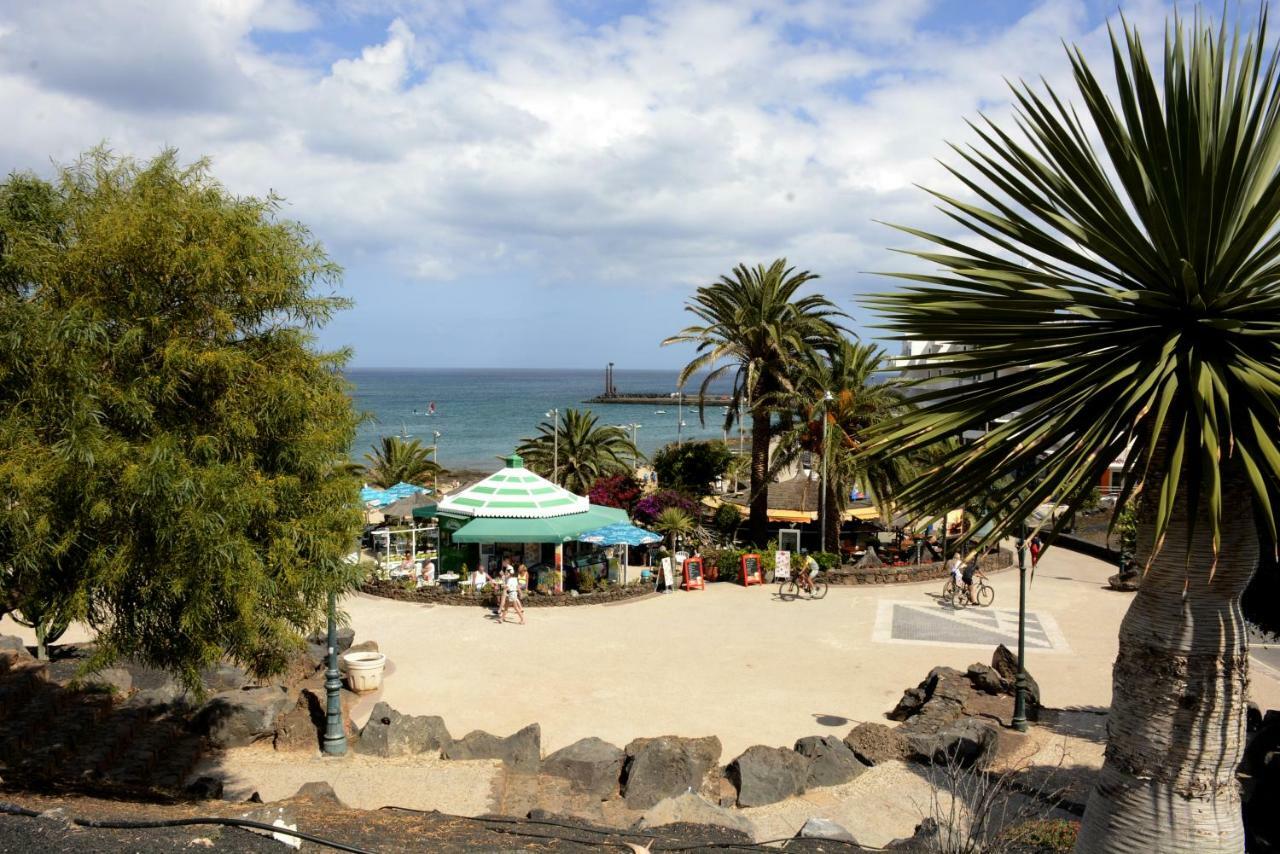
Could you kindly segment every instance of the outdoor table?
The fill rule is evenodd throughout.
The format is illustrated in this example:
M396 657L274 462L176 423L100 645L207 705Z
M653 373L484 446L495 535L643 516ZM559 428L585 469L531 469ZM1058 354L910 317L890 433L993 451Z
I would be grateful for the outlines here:
M438 576L437 579L444 587L448 591L456 591L460 577L457 573L446 573Z

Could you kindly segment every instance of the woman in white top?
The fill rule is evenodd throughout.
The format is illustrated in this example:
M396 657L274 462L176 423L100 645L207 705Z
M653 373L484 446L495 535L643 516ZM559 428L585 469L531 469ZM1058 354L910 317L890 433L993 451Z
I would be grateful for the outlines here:
M519 618L520 625L525 623L520 596L519 583L517 575L509 569L504 571L502 581L505 593L499 615L499 624L504 623L507 610L513 608Z

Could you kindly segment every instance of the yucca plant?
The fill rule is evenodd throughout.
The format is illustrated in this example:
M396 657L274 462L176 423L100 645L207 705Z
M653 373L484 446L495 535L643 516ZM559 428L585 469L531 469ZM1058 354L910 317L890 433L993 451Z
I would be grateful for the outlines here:
M697 523L693 516L678 507L668 507L659 514L652 524L657 531L669 537L672 551L676 551L678 538L695 530Z
M1037 504L1081 492L1126 450L1121 508L1139 493L1137 558L1146 576L1121 626L1106 761L1085 815L1077 851L1240 852L1244 844L1235 770L1240 759L1247 687L1247 640L1238 603L1260 557L1255 512L1274 536L1273 500L1280 477L1280 103L1276 51L1266 48L1266 8L1251 33L1173 18L1167 27L1159 82L1137 33L1127 24L1111 41L1118 102L1112 102L1078 48L1068 51L1074 80L1092 128L1054 91L1015 86L1016 133L987 120L973 126L982 144L954 150L964 163L951 171L974 197L973 201L936 194L947 214L971 234L968 240L904 228L936 247L912 253L942 270L901 276L916 284L870 300L901 337L953 342L955 349L916 361L914 368L948 371L953 384L921 387L919 406L878 432L872 451L897 457L994 424L979 440L958 446L898 495L911 508L977 504L990 492L991 541L1015 530Z

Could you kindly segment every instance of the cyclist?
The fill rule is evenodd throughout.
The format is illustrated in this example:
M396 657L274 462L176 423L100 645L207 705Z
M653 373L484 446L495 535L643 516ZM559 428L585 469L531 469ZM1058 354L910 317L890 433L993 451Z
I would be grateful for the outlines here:
M797 585L811 594L813 591L812 579L822 570L814 557L806 551L801 551L805 556L805 560L803 566L797 574Z
M967 597L970 604L978 604L974 594L974 586L973 584L975 576L980 578L986 581L986 576L980 571L978 563L978 557L975 553L966 564L962 572L962 580Z

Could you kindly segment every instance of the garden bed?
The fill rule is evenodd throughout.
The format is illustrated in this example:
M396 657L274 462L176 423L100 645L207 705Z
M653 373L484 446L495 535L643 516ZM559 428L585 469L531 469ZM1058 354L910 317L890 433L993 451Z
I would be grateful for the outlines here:
M440 587L407 588L397 581L373 580L364 582L360 590L370 595L403 601L458 606L477 606L491 608L498 606L497 592L483 592L478 595L468 592L449 592ZM624 586L615 586L576 595L570 592L547 595L527 592L520 598L524 608L557 607L602 604L633 599L652 594L654 590L652 583L637 583Z

